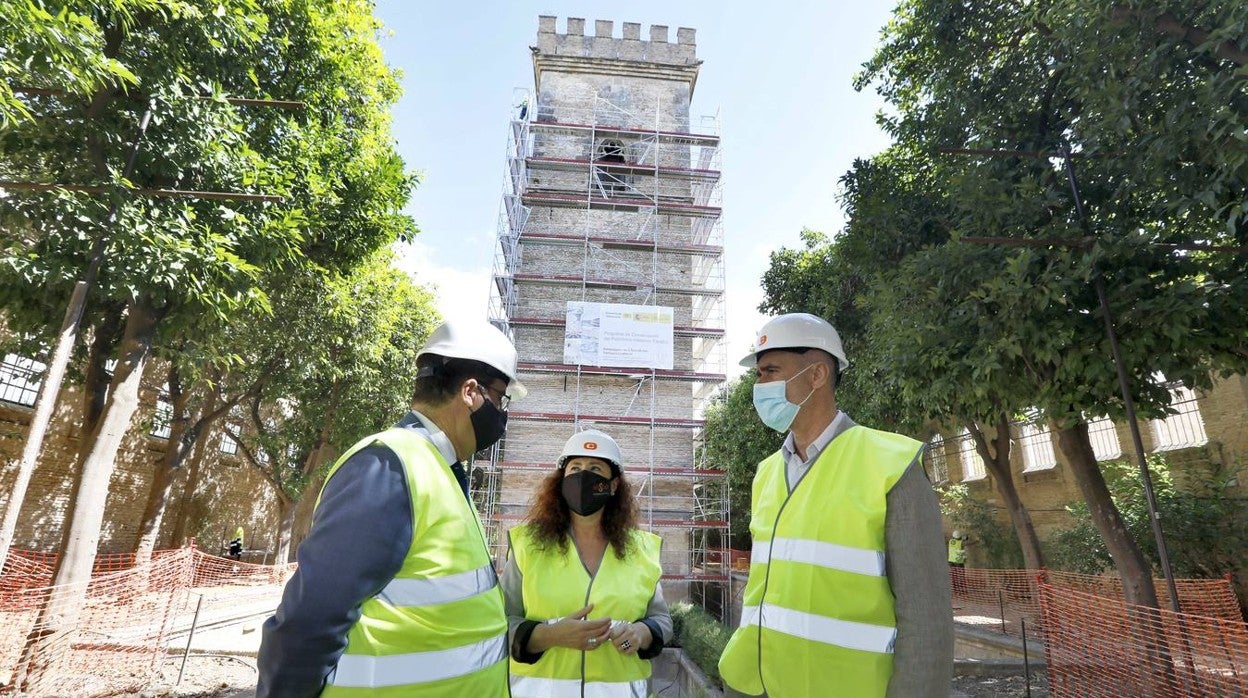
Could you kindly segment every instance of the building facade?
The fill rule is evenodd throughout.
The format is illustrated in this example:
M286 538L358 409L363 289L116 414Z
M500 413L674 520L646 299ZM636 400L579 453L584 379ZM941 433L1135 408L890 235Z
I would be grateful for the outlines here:
M516 340L521 380L531 389L529 397L511 409L507 437L477 477L477 494L501 557L505 530L522 519L536 485L551 472L564 441L577 431L593 427L611 434L622 448L627 476L638 496L643 525L664 537L663 564L669 597L703 583L726 580L720 548L727 524L723 475L696 468L695 436L701 425L701 404L724 378L722 341L724 322L718 126L714 120L693 120L689 107L700 68L693 29L680 28L671 42L667 26L651 26L645 41L639 24L624 23L619 37L612 21L597 21L590 36L582 19L567 18L565 33L556 31L556 17L542 16L532 53L534 88L520 92L509 128L506 184L501 209L490 318ZM669 322L670 364L628 365L628 361L588 358L571 347L611 350L612 337L580 335L604 328L580 314L586 302Z
M1176 385L1171 388L1173 414L1164 419L1141 420L1140 429L1145 452L1163 454L1170 465L1176 487L1197 491L1204 481L1215 478L1229 478L1228 495L1243 498L1248 494L1243 482L1248 464L1248 430L1243 426L1248 412L1248 376L1236 376L1216 380L1209 391L1195 391ZM1042 424L1014 424L1012 428L1011 469L1020 498L1028 510L1042 542L1073 522L1064 507L1083 498L1051 431ZM967 433L934 436L930 441L925 465L934 485L966 483L972 496L998 507L1001 522L1009 527L1009 520L1000 503L993 480ZM1098 462L1135 458L1129 426L1100 418L1089 423L1090 437ZM976 559L974 547L970 551L972 564L983 567L987 561Z

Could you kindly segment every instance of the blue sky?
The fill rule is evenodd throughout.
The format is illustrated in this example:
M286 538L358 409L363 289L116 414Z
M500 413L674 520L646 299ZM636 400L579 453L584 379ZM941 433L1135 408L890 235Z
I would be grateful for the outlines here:
M532 88L531 45L535 44L538 15L556 15L560 33L568 16L584 18L591 34L594 19L614 20L617 37L622 21L639 22L645 38L650 24L667 24L673 42L677 27L695 27L700 68L691 114L718 114L721 121L728 371L732 375L762 320L756 309L762 297L760 279L773 249L796 246L803 226L834 234L844 219L836 199L837 181L857 157L872 156L888 144L873 118L883 103L873 92L854 92L851 78L872 53L893 6L886 2L760 2L685 0L637 0L627 3L516 0L467 3L378 0L377 14L391 33L381 41L389 64L403 71L404 95L394 112L394 133L405 162L424 176L407 209L423 230L415 243L401 248L401 265L423 283L437 285L439 309L447 316L485 316L503 175L507 126L515 87Z

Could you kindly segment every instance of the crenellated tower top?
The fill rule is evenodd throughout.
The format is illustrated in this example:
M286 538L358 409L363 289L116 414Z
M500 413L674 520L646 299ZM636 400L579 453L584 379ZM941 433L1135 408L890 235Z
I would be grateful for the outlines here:
M632 61L674 65L693 65L697 63L696 52L695 29L682 27L676 30L676 43L669 42L669 27L664 25L650 25L648 41L641 38L641 23L622 22L622 37L614 36L614 22L609 20L595 20L593 36L585 34L585 19L570 17L566 19L566 33L558 33L555 16L544 15L539 17L538 42L535 51L543 54Z
M675 44L669 40L669 27L665 25L650 25L648 41L641 38L641 23L622 22L622 36L614 36L615 22L608 20L595 20L593 36L586 34L586 21L582 18L567 17L565 33L558 33L556 16L542 15L539 19L537 45L532 47L536 88L541 91L543 73L549 71L572 74L576 73L646 78L685 83L691 95L701 62L696 57L696 29L683 27L677 29Z

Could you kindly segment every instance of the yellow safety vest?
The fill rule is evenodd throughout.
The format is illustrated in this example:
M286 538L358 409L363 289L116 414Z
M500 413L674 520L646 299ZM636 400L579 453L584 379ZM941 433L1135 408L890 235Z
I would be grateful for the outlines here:
M617 558L613 548L608 545L596 575L591 579L571 542L564 552L557 547L542 549L536 544L527 524L512 528L509 534L512 552L523 577L522 589L526 618L541 621L567 616L592 602L591 619L604 618L633 622L643 618L661 576L660 555L661 539L655 534L633 530L624 560ZM604 645L590 652L561 647L549 648L534 665L511 661L511 688L514 698L643 698L647 695L651 664L634 654L624 655L612 645Z
M448 463L427 439L410 429L397 428L366 438L350 449L330 470L327 481L353 453L378 442L391 448L403 462L414 515L412 541L398 574L375 596L362 603L360 618L348 632L346 649L328 680L322 696L410 696L456 698L467 696L500 697L507 696L506 619L501 591L485 542L484 532L474 508L468 503Z
M966 560L966 553L962 539L951 538L948 543L948 563L964 564Z
M751 531L754 541L740 624L722 654L718 668L725 682L742 693L788 698L803 696L866 698L884 696L892 673L895 630L894 599L886 574L885 539L886 496L921 449L920 441L855 425L832 440L790 494L781 451L761 462L754 480Z

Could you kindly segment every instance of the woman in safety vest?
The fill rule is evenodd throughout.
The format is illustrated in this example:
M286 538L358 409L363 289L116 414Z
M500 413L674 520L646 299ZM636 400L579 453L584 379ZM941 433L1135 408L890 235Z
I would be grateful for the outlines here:
M660 537L636 528L636 509L627 480L623 476L621 454L613 438L598 430L578 432L566 442L556 468L540 485L525 523L509 531L510 553L501 579L511 634L511 688L514 698L588 695L646 697L651 660L671 637L672 621L660 587Z

